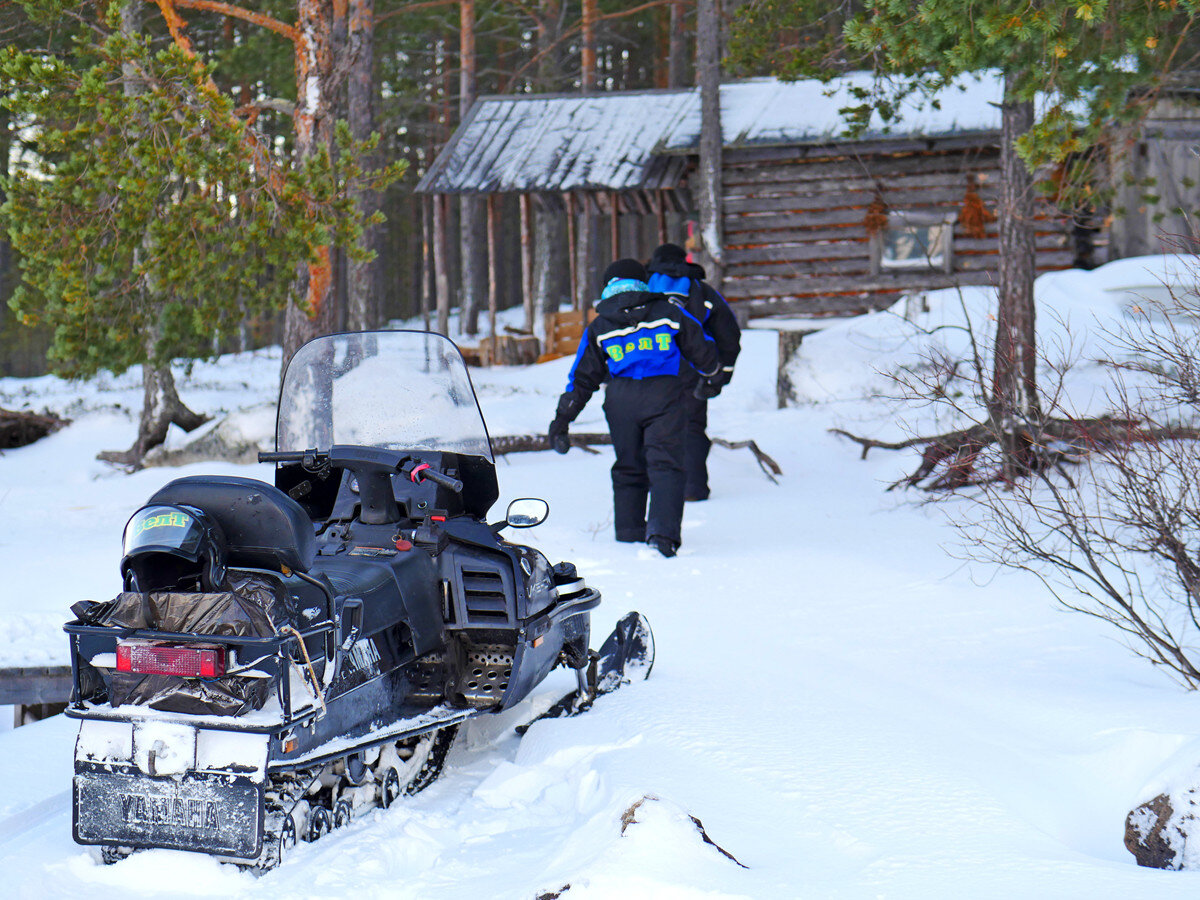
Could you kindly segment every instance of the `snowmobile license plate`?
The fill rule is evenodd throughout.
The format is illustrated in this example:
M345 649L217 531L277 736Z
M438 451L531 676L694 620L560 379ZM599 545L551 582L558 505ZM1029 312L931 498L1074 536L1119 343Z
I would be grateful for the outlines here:
M77 771L74 780L74 836L77 843L168 848L248 858L259 855L262 843L264 796L263 786L238 775L190 773L180 778L151 778L135 771Z

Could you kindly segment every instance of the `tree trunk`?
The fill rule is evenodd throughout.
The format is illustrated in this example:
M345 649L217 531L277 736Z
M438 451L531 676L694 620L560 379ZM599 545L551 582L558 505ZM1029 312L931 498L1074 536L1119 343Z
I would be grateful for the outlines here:
M684 28L684 5L683 0L671 0L669 11L668 76L667 87L672 88L681 88L686 86L686 38Z
M332 122L330 113L333 97L331 87L332 49L332 0L299 0L295 64L297 95L294 118L296 160L300 164L332 149ZM314 248L316 260L299 266L291 300L285 314L282 363L284 370L299 347L314 337L332 332L337 321L333 291L333 265L331 247L327 246Z
M170 426L174 424L189 432L208 420L207 416L197 414L186 407L179 397L169 365L158 366L148 362L142 365L144 396L137 437L133 445L126 451L103 451L96 457L100 460L132 468L140 468L146 452L164 442ZM147 357L152 359L158 338L157 327L147 341Z
M569 296L569 277L570 265L565 237L566 231L561 214L545 204L534 203L534 305L543 315L556 312L563 299ZM559 38L562 32L564 7L561 0L540 0L537 24L537 51L539 55L537 70L537 88L544 93L562 89L563 74L559 48Z
M348 41L349 69L347 87L348 124L356 141L365 141L374 130L374 0L349 0ZM381 281L379 252L381 241L380 226L365 226L361 240L362 246L376 255L366 262L348 259L347 298L349 327L353 330L369 330L378 326L380 319L379 286ZM381 207L378 193L363 187L357 199L357 205L365 219ZM375 168L377 153L362 161L366 169Z
M1011 89L1016 77L1007 73L1005 100L1002 105L1001 198L998 220L1000 248L999 296L993 366L993 380L989 411L993 426L1008 438L1004 446L1006 467L1020 468L1022 450L1018 433L1023 422L1038 421L1041 416L1036 379L1035 309L1033 291L1035 273L1034 224L1034 204L1032 176L1016 152L1016 140L1033 126L1034 114L1032 101L1014 99Z
M591 212L586 193L580 193L581 201L576 230L575 263L577 276L573 301L575 309L587 309L596 298L594 283L599 279L595 270L596 242L598 227L597 217ZM583 94L595 92L598 84L598 72L595 39L595 27L597 12L596 0L582 0L580 85Z
M162 443L171 424L177 424L188 432L208 420L186 408L179 398L169 366L156 366L149 362L157 356L160 328L156 325L144 337L145 343L144 350L147 361L143 366L144 399L139 422L138 435L132 447L125 451L106 451L97 455L100 460L137 468L148 450ZM120 28L123 35L131 38L140 31L142 23L142 6L133 0L122 7L120 15ZM122 70L123 90L126 96L136 96L141 89L136 68L131 64L124 64Z
M703 253L708 282L720 291L723 272L723 215L721 185L723 144L720 116L720 21L719 0L697 0L697 74L701 95L701 125L697 192Z
M461 195L460 200L460 254L462 262L462 272L460 329L462 333L473 336L478 333L478 319L483 297L487 288L487 252L483 201L471 195ZM477 93L476 16L474 0L460 0L460 66L459 121L463 121L475 100Z
M595 40L595 24L597 16L596 0L582 0L581 11L581 65L580 82L582 93L592 93L597 87L597 60Z

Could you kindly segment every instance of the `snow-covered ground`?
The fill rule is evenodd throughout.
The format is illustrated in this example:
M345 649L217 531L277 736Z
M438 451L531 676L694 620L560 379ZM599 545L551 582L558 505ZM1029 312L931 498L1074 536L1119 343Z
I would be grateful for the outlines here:
M549 522L524 535L554 559L570 559L605 595L592 630L601 635L629 608L644 611L656 629L658 660L651 678L603 699L585 717L539 722L521 739L511 730L528 709L469 723L439 781L419 796L297 849L281 869L259 878L190 854L153 850L106 868L70 838L71 723L61 717L0 735L0 864L7 896L117 898L156 896L521 898L562 890L563 898L1111 898L1196 896L1200 873L1140 870L1122 844L1124 816L1159 778L1200 764L1198 701L1129 653L1102 624L1061 610L1034 579L963 566L942 550L957 538L938 513L885 486L913 468L913 454L874 452L862 462L858 448L828 433L835 425L895 438L895 405L878 399L878 369L893 371L913 354L913 336L958 310L958 295L942 292L910 323L890 312L834 325L806 339L793 373L803 402L775 409L776 334L749 330L735 381L710 407L711 434L755 441L784 468L779 485L769 483L747 451L712 450L713 498L687 507L682 553L672 560L611 540L610 452L513 454L500 460L501 509L515 496L544 496L552 506ZM233 472L269 479L267 466L198 465L124 475L93 460L97 451L131 444L141 389L135 373L74 386L52 379L0 380L0 406L64 411L75 423L38 444L0 455L0 634L8 636L2 662L65 662L66 640L58 629L71 603L116 592L121 526L157 486L184 473ZM1041 279L1042 326L1056 335L1055 316L1088 335L1132 301L1114 287L1155 285L1163 263L1144 259L1093 273L1060 273ZM492 435L544 430L570 360L535 367L472 371ZM274 400L279 356L264 351L197 365L180 390L194 409L230 412ZM1081 367L1080 404L1097 403L1096 369ZM574 426L581 431L605 429L598 397ZM541 699L568 689L568 673L558 672L540 690ZM968 291L967 307L982 311L989 292ZM741 865L704 842L691 817ZM641 800L630 825L622 815Z

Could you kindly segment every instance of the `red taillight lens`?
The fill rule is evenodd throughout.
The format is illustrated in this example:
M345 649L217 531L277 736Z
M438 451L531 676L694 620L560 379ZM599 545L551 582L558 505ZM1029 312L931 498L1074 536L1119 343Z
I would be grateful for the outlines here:
M155 643L123 642L117 644L117 670L123 672L191 677L219 677L225 674L225 648L217 646L186 645Z

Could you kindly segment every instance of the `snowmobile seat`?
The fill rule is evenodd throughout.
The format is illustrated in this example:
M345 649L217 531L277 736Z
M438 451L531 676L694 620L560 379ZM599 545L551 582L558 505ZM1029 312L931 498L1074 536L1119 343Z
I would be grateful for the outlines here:
M307 574L316 555L316 539L313 525L303 508L289 496L274 486L258 480L235 476L188 476L171 481L152 496L149 504L185 504L201 509L218 523L226 539L229 566L277 569L283 567Z

